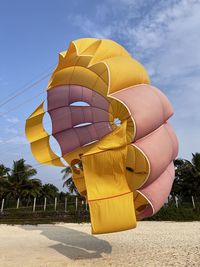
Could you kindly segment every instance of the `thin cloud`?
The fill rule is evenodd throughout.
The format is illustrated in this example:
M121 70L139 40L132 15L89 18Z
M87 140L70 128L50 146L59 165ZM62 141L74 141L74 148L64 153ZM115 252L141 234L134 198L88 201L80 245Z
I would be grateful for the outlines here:
M28 142L25 137L17 136L14 137L6 140L3 142L6 144L21 145L28 144Z
M5 132L8 133L13 134L17 134L18 132L19 131L14 128L7 127L6 129L5 127Z
M19 119L17 117L5 115L3 116L6 121L12 124L15 124L19 123Z
M200 135L199 99L200 91L200 36L199 32L200 26L200 1L195 0L161 1L149 0L151 1L127 0L119 0L116 6L116 1L110 0L96 6L96 11L94 16L86 17L78 14L72 22L79 26L80 31L87 36L113 39L124 45L133 56L145 65L151 78L152 84L158 87L165 92L170 99L174 107L175 115L171 121L178 133L179 137L182 156L189 157L195 146L199 149L200 145L199 138L196 137ZM194 137L191 143L189 141L184 142L185 138L189 140L189 135ZM187 128L187 138L184 130L182 130Z

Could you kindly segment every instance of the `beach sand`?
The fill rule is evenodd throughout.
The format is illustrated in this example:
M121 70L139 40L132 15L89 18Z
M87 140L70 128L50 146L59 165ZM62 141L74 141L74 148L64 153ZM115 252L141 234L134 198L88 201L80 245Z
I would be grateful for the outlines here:
M32 226L28 225L22 226L16 226L0 225L0 267L38 267L87 266L95 267L99 266L103 267L108 266L134 266L138 267L161 266L188 266L200 266L200 222L152 222L139 222L136 229L117 233L92 236L90 233L90 224L69 224L63 223L52 225L44 225Z

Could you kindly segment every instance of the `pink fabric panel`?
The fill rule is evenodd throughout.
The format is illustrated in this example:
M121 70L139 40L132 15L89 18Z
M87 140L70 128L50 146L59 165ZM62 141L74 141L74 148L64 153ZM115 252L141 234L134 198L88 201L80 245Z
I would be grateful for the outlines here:
M52 134L54 134L58 132L62 131L66 129L72 128L73 124L72 126L71 113L71 111L69 107L61 107L63 108L58 108L51 111L49 111L50 116L52 120Z
M178 140L176 135L173 129L169 123L168 124L169 127L166 128L171 138L173 144L174 150L173 159L175 159L177 157L178 153L179 146L178 144Z
M92 141L100 140L99 139L99 138L97 134L97 132L94 125L93 124L88 127L88 131L91 137Z
M106 98L96 92L89 89L88 88L77 85L70 85L69 102L71 104L74 102L82 101L87 103L94 107L100 108L106 110L108 110L109 104Z
M84 119L84 115L82 111L82 107L70 107L71 111L72 123L73 126L77 125L81 123L89 122L90 121L85 121ZM88 108L87 106L86 108Z
M70 129L54 134L53 136L55 137L59 144L63 155L67 154L67 153L72 151L79 147L80 147L80 142L78 137L74 130L75 129Z
M79 128L74 128L75 131L78 136L78 137L80 141L80 145L82 146L93 141L89 133L88 128L89 127L77 127Z
M71 103L79 101L83 101L82 98L83 94L83 90L81 86L75 85L70 85L69 100L70 105Z
M107 123L95 123L91 125L74 128L69 129L53 134L53 135L56 139L61 147L62 155L64 155L72 151L81 146L83 146L91 142L98 140L104 136L112 131L111 126Z
M48 110L52 110L61 107L70 105L69 104L69 85L65 85L63 86L59 86L55 88L51 89L47 91L48 96L47 97Z
M93 122L93 114L92 109L94 108L90 107L83 107L82 110L85 123L86 122Z
M153 214L153 209L151 205L149 204L145 209L145 210L137 215L137 220L141 220L145 218L151 217Z
M108 122L109 120L109 116L108 112L101 109L96 108L92 108L93 118L93 120L91 121L96 122Z
M80 106L71 106L69 107L63 107L59 108L49 111L52 121L52 133L54 134L64 130L66 130L80 124L87 123L93 123L98 122L96 123L103 122L108 122L109 120L109 113L101 109L88 106L84 106L78 107Z
M155 88L149 85L136 85L138 86L133 86L118 92L111 94L111 95L123 102L129 109L132 116L136 124L136 132L135 141L145 136L153 131L163 124L173 113L172 107L170 103L166 97L162 92Z
M148 207L141 215L140 213L140 219L150 216L154 214L159 211L159 210L163 205L167 199L170 193L172 186L174 178L174 166L172 161L171 163L166 170L162 173L160 177L156 179L153 183L146 187L138 191L142 193L151 203L153 207L154 211L154 213L150 214L151 208L152 207Z
M167 118L171 117L173 114L173 108L171 104L165 94L163 94L161 90L160 90L155 87L151 86L152 88L160 99L161 103L162 101L163 109L164 117Z
M112 129L109 123L104 122L102 123L95 123L94 126L99 139L100 139L104 136L111 132L112 130Z
M104 110L108 110L109 104L106 98L105 98L101 95L100 94L85 87L84 87L77 85L61 85L63 86L58 86L51 89L47 91L48 97L47 95L48 103L48 111L61 107L69 106L71 104L75 102L85 102L94 107L100 108Z
M178 150L177 140L175 134L172 129L170 125L167 123L163 124L163 125L153 132L145 137L135 142L134 145L141 149L147 157L149 161L150 165L150 174L148 179L144 185L142 186L145 187L153 182L156 178L162 174L165 169L166 169L170 162L174 160Z
M92 101L92 97L93 91L87 88L81 87L83 88L82 95L82 101L85 102L90 103L91 105Z
M94 91L84 87L77 85L62 85L64 86L59 86L52 89L48 90L48 111L51 117L52 121L52 133L58 142L61 148L62 156L74 150L79 147L100 139L101 138L112 131L109 122L109 115L108 110L109 104L107 100L102 96ZM91 106L71 106L69 105L75 102L81 102L79 101L87 102ZM84 124L85 123L94 123L86 126L80 124ZM80 125L79 127L75 126Z
M92 99L90 103L91 105L92 106L106 110L108 110L109 106L109 103L106 98L105 98L101 95L94 91L92 93Z

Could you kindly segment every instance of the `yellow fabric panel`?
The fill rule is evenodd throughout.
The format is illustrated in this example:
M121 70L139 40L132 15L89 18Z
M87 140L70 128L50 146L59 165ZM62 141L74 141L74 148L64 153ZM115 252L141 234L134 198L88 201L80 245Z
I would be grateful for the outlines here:
M67 61L65 58L60 60L59 63L59 69L57 69L57 72L60 68L61 69L74 66L80 66L88 68L87 67L91 59L91 56L81 56L83 57L77 56L77 54L75 53L70 54L67 58Z
M131 117L127 108L124 104L114 98L110 96L109 95L108 99L110 103L109 108L109 118L111 122L114 122L114 119L117 118L122 122L126 120L127 122L127 128L126 133L127 143L131 143L133 141L135 134L135 124ZM112 127L113 129L116 127Z
M126 167L131 169L126 169L126 176L129 187L132 190L130 191L134 191L142 186L146 180L149 174L149 165L145 155L141 152L138 148L131 144L132 145L128 145L128 150L126 162Z
M98 93L104 96L105 97L107 93L107 89L108 87L106 83L99 77L98 76L93 87L93 91L94 90Z
M99 141L92 146L93 147L86 152L85 152L83 156L86 156L99 153L108 150L115 149L123 147L125 147L127 142L126 141L126 129L127 123L125 120L120 127L118 127L112 132L108 134Z
M58 64L54 70L48 82L47 91L48 89L51 84L53 79L56 72L63 68L65 67L63 66L67 63L65 63L66 61L65 57L67 53L67 51L62 51L64 52L59 53L59 60Z
M29 119L27 119L25 128L26 136L29 141L29 142L33 142L40 139L45 137L48 136L48 135L42 126L42 122L44 115L45 114L41 114L41 115L36 116Z
M107 40L103 39L105 40L101 40L101 43L98 48L95 52L91 61L90 64L91 65L95 64L108 58L119 56L130 57L130 54L121 46L117 43L111 40Z
M49 137L47 133L44 129L43 126L43 121L44 113L43 103L39 105L39 106L30 116L27 120L26 123L25 130L26 136L29 141L31 144L31 149L34 156L40 163L44 163L50 165L60 166L64 166L65 165L61 162L59 157L55 154L53 152L50 147L49 142Z
M138 84L149 84L150 82L149 77L144 67L137 61L132 58L126 57L115 57L102 61L108 65L110 75L110 79L109 94L111 94L124 88L125 88Z
M95 39L97 40L90 45L83 51L82 50L81 55L92 55L90 56L94 55L100 45L101 45L102 41L102 40Z
M45 112L43 107L44 103L44 100L35 110L29 117L30 118L32 118L39 115L44 114L44 112Z
M25 130L26 136L29 141L29 142L33 142L37 140L45 137L48 136L42 125L44 114L43 101L38 107L29 117L26 121Z
M107 198L126 193L130 191L126 180L125 173L126 151L127 153L126 147L122 147L124 148L119 148L85 156L83 154L83 163L85 179L87 189L88 193L88 200Z
M77 54L77 50L75 45L74 42L71 42L69 45L68 50L67 48L67 52L65 56L65 57L69 56L71 54L76 52Z
M80 66L75 66L74 69L72 76L70 80L70 84L87 85L86 87L93 89L93 85L95 84L97 77L97 75L89 70Z
M127 143L131 143L134 139L136 131L135 130L136 126L135 128L135 124L131 117L129 117L129 119L127 121L127 129L126 133L127 139Z
M81 160L78 158L76 158L72 160L70 165L71 167L72 174L72 178L74 182L76 187L80 194L83 194L81 193L86 192L86 188L85 183L83 170L81 166L80 167Z
M126 120L127 118L128 120L129 114L129 113L125 106L119 101L111 97L108 97L108 101L110 102L109 111L110 113L114 114L115 118L119 118L122 121Z
M147 158L143 152L142 154L142 151L133 144L131 145L134 147L135 147L136 160L135 163L135 172L139 174L143 174L148 175L149 169L149 164Z
M71 167L74 160L81 160L81 156L94 146L97 145L94 143L87 146L81 147L63 156L64 160L70 164ZM79 173L75 173L73 170L73 174L72 178L74 182L76 187L80 194L85 195L86 195L86 188L84 176L84 174L81 170Z
M99 39L91 38L80 38L82 39L78 39L72 42L73 44L76 48L77 54L79 55L90 46L98 40Z
M74 182L76 187L80 194L82 194L82 192L86 192L87 191L86 188L84 176L84 174L82 170L78 169L79 170L72 170L72 178Z
M69 64L68 61L70 61L70 58L76 58L78 59L76 51L76 49L73 43L70 43L68 50L64 51L60 53L59 54L59 61L57 66L53 72L53 73L48 83L48 89L51 88L52 81L54 80L55 74L57 72L65 68L70 65Z
M90 213L92 228L92 233L95 234L109 233L131 229L136 227L136 221L134 205L133 200L133 194L131 191L130 193L108 199L97 200L93 201L89 201Z
M55 73L53 77L52 78L51 82L48 87L48 89L51 89L53 87L66 84L69 84L70 80L71 77L74 70L74 65L73 67L65 68L56 72Z
M50 147L49 142L49 136L47 136L43 138L31 143L31 149L33 154L37 161L44 164L58 166L65 166L60 160L60 158L55 154L53 152Z
M80 57L75 54L77 53L72 53L67 57L67 61L65 58L60 57L60 59L57 67L52 75L50 80L48 84L48 89L50 89L55 86L55 78L56 80L58 75L59 77L57 83L57 85L59 85L59 81L60 79L60 84L68 84L66 83L70 81L66 78L72 74L69 73L73 73L74 67L75 66L81 66L87 68L88 65L91 59L91 56L86 56ZM67 70L68 76L63 78L62 73L61 75L59 74L57 75L58 72L68 68L71 67L71 69Z
M150 205L147 199L141 194L139 193L141 192L135 191L132 193L134 194L134 198L135 210L136 218L138 218L139 214L145 210L143 209L145 209Z
M55 73L54 77L49 86L49 89L56 86L60 85L69 84L76 84L87 87L88 88L94 90L103 95L107 95L107 86L95 73L88 69L80 66L77 66L73 67L69 67L61 70Z
M58 71L62 69L67 67L74 66L76 65L79 59L79 58L76 53L77 52L74 52L67 56L67 61L66 58L60 58L58 66L59 68L55 71Z
M105 83L108 84L109 80L108 69L106 65L107 64L105 64L101 62L99 63L98 63L89 67L90 70L94 72L99 76L100 76Z
M95 143L89 144L90 145L80 147L76 149L71 152L70 152L65 155L63 155L64 160L68 162L71 166L73 160L77 159L81 160L82 155L86 153L95 146L96 146L96 141Z
M80 57L79 58L79 59L76 63L77 66L81 66L87 68L87 66L88 66L91 59L91 56L82 56Z
M59 53L59 58L61 56L63 58L66 56L67 52L67 50L65 50Z

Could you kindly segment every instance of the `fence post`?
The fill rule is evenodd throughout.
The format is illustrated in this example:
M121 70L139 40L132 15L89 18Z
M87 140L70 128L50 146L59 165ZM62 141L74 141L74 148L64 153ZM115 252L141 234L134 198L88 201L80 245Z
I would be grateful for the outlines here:
M55 212L57 208L57 197L55 197Z
M194 199L193 195L192 197L191 195L193 207L195 210L196 207Z
M17 202L16 209L20 208L19 207L19 199L18 197Z
M85 201L85 208L87 212L87 198Z
M35 212L36 202L36 197L34 197L33 208L33 212Z
M46 206L47 198L45 196L44 201L44 211L46 211Z
M175 202L177 209L178 207L178 197L175 196Z
M4 205L5 199L3 197L1 205L1 213L3 213Z
M76 213L77 212L78 206L78 198L76 196L75 209Z
M65 212L67 212L67 198L65 198Z

